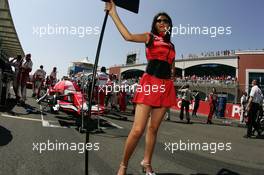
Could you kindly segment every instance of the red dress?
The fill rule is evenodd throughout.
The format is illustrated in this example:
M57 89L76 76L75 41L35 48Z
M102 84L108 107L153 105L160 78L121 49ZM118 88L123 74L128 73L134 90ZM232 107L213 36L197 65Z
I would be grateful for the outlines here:
M174 84L173 80L169 79L161 79L151 75L147 73L144 73L137 88L133 101L135 103L139 103L144 104L155 107L170 107L176 105L176 98ZM172 64L175 58L175 51L173 45L164 41L162 36L152 35L154 34L149 34L150 38L152 37L153 39L150 44L146 46L146 57L149 62L149 60L158 59L163 61L167 61L170 64Z
M215 114L215 109L217 102L217 98L216 94L210 93L209 96L209 102L210 110L208 116L208 120L210 120L211 122L214 112Z

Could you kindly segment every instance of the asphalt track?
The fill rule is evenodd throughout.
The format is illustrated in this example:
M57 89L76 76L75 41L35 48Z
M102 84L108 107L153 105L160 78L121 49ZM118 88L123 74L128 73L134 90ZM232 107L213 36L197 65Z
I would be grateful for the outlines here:
M264 137L248 139L243 138L246 129L237 125L227 126L223 121L215 120L215 124L211 125L205 124L205 118L201 117L192 119L192 123L187 125L185 121L180 121L177 113L173 113L170 121L164 121L161 126L159 133L152 164L154 169L158 175L197 174L217 174L221 175L232 174L244 174L261 175L264 171ZM79 133L76 129L74 118L69 114L61 112L57 114L52 114L47 111L42 116L39 110L39 106L32 98L28 98L28 107L13 106L9 110L5 105L0 112L0 175L26 175L30 174L43 175L84 175L84 155L81 148L76 150L42 150L40 154L40 143L42 146L49 143L57 144L62 143L70 145L80 145L85 142L85 134ZM112 175L116 174L122 156L123 146L132 124L133 120L133 116L128 113L121 113L113 112L101 117L101 123L104 132L99 134L97 133L90 134L89 157L89 174L94 175ZM139 164L143 157L144 147L144 136L141 140L130 161L128 169L128 174L138 175L142 174ZM215 142L225 144L224 150L211 151L215 148L205 150L175 150L180 143L193 143L213 146ZM128 121L120 120L120 116L128 117ZM230 150L227 150L226 143L230 143Z

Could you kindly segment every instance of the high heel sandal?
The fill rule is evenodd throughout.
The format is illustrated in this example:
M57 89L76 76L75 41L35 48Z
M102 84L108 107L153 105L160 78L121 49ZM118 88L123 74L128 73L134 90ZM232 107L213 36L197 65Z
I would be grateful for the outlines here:
M151 165L152 164L149 164L145 162L144 161L143 159L140 164L142 168L142 172L146 174L144 175L156 175L154 171L152 170L152 172L146 172L146 168L149 167L152 169Z
M127 168L122 162L119 167L118 174L116 175L119 175L120 168L121 169L124 171L125 171L125 175L126 175L126 170Z

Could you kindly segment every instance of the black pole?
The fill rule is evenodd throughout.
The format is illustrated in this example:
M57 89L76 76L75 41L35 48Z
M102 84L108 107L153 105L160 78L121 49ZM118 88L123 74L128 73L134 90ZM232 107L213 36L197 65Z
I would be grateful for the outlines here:
M110 11L106 11L100 36L98 45L95 59L94 64L93 70L92 83L91 89L89 93L90 93L90 95L88 107L88 117L91 117L91 113L92 103L94 87L95 82L95 78L97 70L99 58L102 43L105 29L108 16L109 12ZM87 175L89 174L88 169L89 152L86 148L85 151L85 175ZM90 133L89 129L87 129L86 134L86 144L89 143L89 131ZM90 120L86 120L86 122L88 121ZM88 126L88 124L85 125Z

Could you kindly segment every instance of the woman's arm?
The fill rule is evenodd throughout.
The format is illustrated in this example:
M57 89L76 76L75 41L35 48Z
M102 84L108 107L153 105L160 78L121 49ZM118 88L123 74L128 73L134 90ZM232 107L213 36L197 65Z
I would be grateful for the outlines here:
M111 2L106 2L105 9L109 11L109 14L112 18L117 28L123 37L126 41L138 42L143 43L147 43L149 39L149 35L147 33L141 34L131 34L123 23L119 17L117 13L115 4L114 4L113 0L109 1Z

